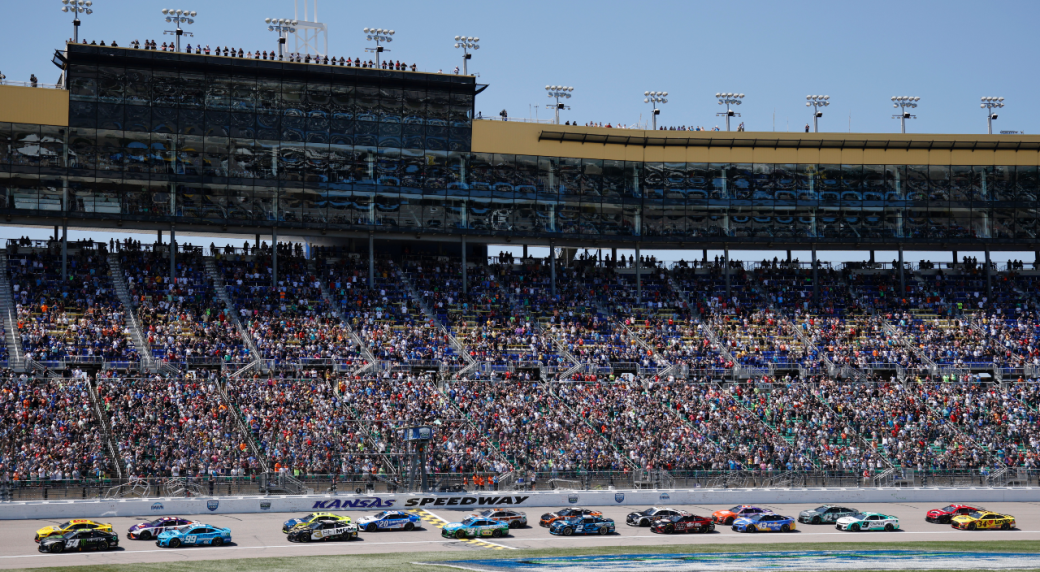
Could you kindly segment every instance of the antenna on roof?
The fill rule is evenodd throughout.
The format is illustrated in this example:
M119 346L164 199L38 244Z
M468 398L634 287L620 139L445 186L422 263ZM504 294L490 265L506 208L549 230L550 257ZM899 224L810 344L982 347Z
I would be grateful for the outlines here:
M318 22L317 15L317 0L303 0L304 7L304 14L302 20L299 16L299 6L300 0L294 0L294 18L297 22L295 34L295 46L294 51L302 55L309 54L315 56L328 56L327 28L325 24ZM313 1L313 8L309 10L308 4Z

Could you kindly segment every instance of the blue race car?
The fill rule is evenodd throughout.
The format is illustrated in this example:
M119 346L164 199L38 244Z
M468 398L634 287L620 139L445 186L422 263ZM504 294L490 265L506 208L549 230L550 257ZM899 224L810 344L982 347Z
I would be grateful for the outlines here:
M755 533L756 532L790 532L796 528L795 519L791 517L777 514L760 514L741 518L735 521L732 526L732 530L739 532Z
M569 536L575 534L596 534L603 535L615 533L615 524L612 519L595 516L585 516L562 520L557 520L550 525L549 530L550 534Z
M378 530L401 530L410 531L421 527L421 519L416 515L402 511L383 511L371 516L366 516L357 520L356 523L360 529L366 532L374 532Z
M160 533L157 538L156 546L175 548L182 546L202 546L206 545L221 546L231 541L231 530L226 528L220 528L205 524L195 524L195 525L167 531Z

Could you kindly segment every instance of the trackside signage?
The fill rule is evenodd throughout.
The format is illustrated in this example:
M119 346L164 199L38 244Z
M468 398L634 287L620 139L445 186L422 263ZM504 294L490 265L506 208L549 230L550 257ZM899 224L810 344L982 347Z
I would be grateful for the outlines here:
M949 502L950 497L966 502L1040 502L1040 488L937 488L898 488L708 489L601 491L542 491L481 494L476 493L266 496L125 499L30 501L7 502L0 504L0 520L135 517L143 515L182 515L270 513L294 513L306 511L371 512L388 509L402 510L441 507L445 510L496 507L537 508L558 508L579 503L593 507L619 506L640 507L659 505L663 502L674 505L709 505L810 503L819 504L909 502Z

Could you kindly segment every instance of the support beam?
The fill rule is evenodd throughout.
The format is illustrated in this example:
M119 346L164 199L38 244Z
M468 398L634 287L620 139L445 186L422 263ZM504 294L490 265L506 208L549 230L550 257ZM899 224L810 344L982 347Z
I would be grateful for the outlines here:
M635 268L637 292L636 302L640 304L642 303L641 292L641 261L640 246L637 242L635 249Z
M954 265L958 264L958 251L952 251L952 260Z
M986 249L985 254L985 266L987 285L987 297L988 299L992 298L992 266L991 262L990 251Z
M468 294L467 264L467 245L465 235L461 239L461 248L462 254L461 258L462 262L462 290L463 294Z
M528 245L524 244L523 247L523 252L522 257L525 261L526 260L528 256Z
M870 250L870 255L869 262L870 264L874 264L875 262L875 252L874 250Z
M556 273L555 252L554 243L550 240L549 249L549 257L551 280L551 295L555 297L556 293Z
M60 235L59 234L59 226L55 224L54 229L53 237L54 241L60 240L59 239Z
M611 252L611 263L615 268L617 265L617 249L612 247Z
M374 233L370 232L369 237L369 288L374 290L375 286L374 280L375 280L374 251Z
M707 249L702 249L702 262L703 264L707 264L708 260L708 253Z
M819 295L818 297L819 286L817 253L815 247L812 248L812 261L813 283L813 304L814 306L818 303Z
M728 303L732 296L731 285L730 267L729 256L729 251L727 246L724 251L724 255L723 259L724 267L725 279L727 302Z
M902 299L905 295L906 291L905 287L904 266L904 254L901 246L898 251L899 280L900 286L899 298Z
M792 261L792 251L790 250L786 250L786 262L789 263Z
M170 255L170 288L172 289L175 282L176 274L176 255L177 245L175 235L175 229L171 226L170 235L170 245L169 249Z
M163 232L161 229L157 231L157 238L158 244L162 244L163 242Z
M273 228L272 233L272 287L277 288L278 281L277 277L278 273L278 241L277 228Z
M67 231L67 223L64 223L62 233L62 243L61 247L62 263L62 279L63 283L67 282L67 244L68 240Z
M256 234L255 237L255 248L258 249L260 248L260 234Z

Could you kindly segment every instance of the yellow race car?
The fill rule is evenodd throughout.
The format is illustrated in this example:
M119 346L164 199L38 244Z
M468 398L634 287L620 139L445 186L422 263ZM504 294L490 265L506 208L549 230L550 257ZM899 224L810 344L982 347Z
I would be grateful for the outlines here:
M283 533L287 533L296 526L303 525L307 525L316 522L332 522L346 525L352 522L349 517L337 515L332 513L324 512L314 512L302 517L290 519L283 524Z
M80 530L95 530L107 532L112 532L112 525L98 523L94 521L85 519L74 519L55 526L50 526L42 528L36 531L34 541L38 543L44 538L57 535L63 535L69 532Z
M1014 529L1016 525L1014 517L1009 515L1005 515L989 511L974 511L968 514L956 516L952 518L951 523L952 528L965 530L988 529L996 529L1007 530Z

